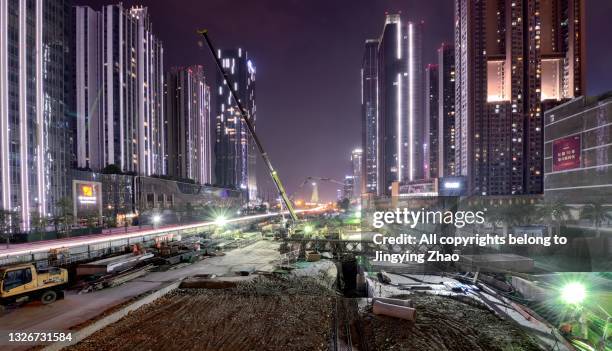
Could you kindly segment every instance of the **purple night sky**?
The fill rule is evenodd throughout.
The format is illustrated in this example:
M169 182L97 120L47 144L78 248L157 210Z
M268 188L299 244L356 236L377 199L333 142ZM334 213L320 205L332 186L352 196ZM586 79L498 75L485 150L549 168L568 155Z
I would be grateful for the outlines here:
M148 6L152 18L154 32L164 42L165 66L201 64L205 66L209 83L215 84L216 71L207 49L198 45L200 39L195 33L196 29L208 27L212 41L218 48L239 46L247 49L257 68L256 98L258 113L257 129L263 142L289 193L293 193L306 175L328 177L341 180L348 171L350 150L361 145L360 86L360 71L364 39L379 37L386 12L401 12L405 19L425 21L424 38L424 63L434 62L436 50L442 42L453 42L453 0L406 0L402 1L340 0L257 0L227 0L133 1L123 1L125 6L139 5ZM587 8L587 85L590 96L612 90L612 46L608 35L612 32L612 0L585 0ZM273 192L273 185L259 161L258 179L261 189ZM319 191L322 200L334 200L336 185L320 186ZM88 5L96 10L112 1L88 0L75 0L77 5Z

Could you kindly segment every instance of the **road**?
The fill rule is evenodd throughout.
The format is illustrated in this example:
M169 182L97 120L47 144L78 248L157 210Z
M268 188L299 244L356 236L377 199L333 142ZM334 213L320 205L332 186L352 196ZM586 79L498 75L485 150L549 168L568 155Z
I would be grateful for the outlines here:
M188 266L163 272L153 272L119 286L81 295L71 291L66 292L66 298L46 306L36 303L31 303L11 311L0 318L0 333L6 336L8 332L39 331L66 331L71 327L85 322L101 314L110 308L120 304L144 293L158 289L163 286L180 279L197 274L235 275L234 271L249 267L262 271L272 271L274 267L274 261L280 258L278 251L279 243L271 241L259 241L254 244L227 252L225 256L211 257ZM14 350L19 349L12 347L0 344L0 350Z
M60 248L68 248L107 242L147 235L162 235L170 231L182 230L196 228L204 226L219 225L214 221L207 221L181 225L176 225L160 226L157 228L144 228L133 227L129 228L127 232L115 229L111 233L107 232L97 234L68 238L16 244L0 245L0 259L36 253L47 252L50 250ZM275 217L282 213L276 212L245 216L227 219L223 221L223 225L229 224L233 224L245 221ZM324 210L325 206L320 206L312 209L295 210L296 213L307 213L318 212ZM284 210L283 214L289 213Z
M169 231L188 229L217 224L213 221L208 221L182 225L176 225L160 226L157 228L150 228L144 229L135 227L128 229L128 232L122 231L119 232L95 234L76 237L42 241L26 243L5 245L0 245L0 258L3 258L39 252L46 252L52 249L59 248L67 248L80 246L136 237L147 235L163 234ZM223 224L232 224L247 220L260 219L277 216L279 213L267 213L265 214L253 215L234 218L225 220Z

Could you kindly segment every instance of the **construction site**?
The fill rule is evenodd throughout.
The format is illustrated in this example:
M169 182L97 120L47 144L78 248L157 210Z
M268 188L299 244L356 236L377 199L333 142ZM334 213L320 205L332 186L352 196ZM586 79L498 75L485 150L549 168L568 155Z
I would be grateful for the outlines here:
M120 350L161 348L165 350L245 350L249 349L268 350L420 350L430 349L443 350L539 350L537 344L527 335L511 323L502 321L486 309L447 298L422 295L402 296L402 301L410 297L419 314L416 322L374 314L369 299L344 298L314 278L284 278L260 277L249 281L229 282L220 289L195 287L209 285L204 282L188 284L189 288L179 288L149 305L131 313L120 321L92 335L68 350L92 350L109 349Z
M64 263L56 274L63 274L66 284L53 290L58 296L36 295L36 289L27 297L8 305L0 320L3 330L35 331L56 330L69 333L71 339L58 342L3 343L3 350L39 349L52 350L125 350L138 349L193 350L576 350L581 324L562 314L573 309L556 306L555 290L544 285L536 286L525 276L460 273L426 273L408 265L373 265L360 228L354 225L354 215L326 210L302 215L289 236L282 236L282 218L265 218L249 223L218 223L212 231L150 240L117 248L95 258L68 261L69 253L64 253ZM608 279L590 276L592 293L608 291ZM54 274L38 261L36 271L39 275ZM606 327L603 319L601 323L588 325L594 329ZM531 281L552 278L543 275ZM558 322L571 320L560 328ZM597 338L600 333L594 331L590 336ZM538 303L543 297L551 303Z

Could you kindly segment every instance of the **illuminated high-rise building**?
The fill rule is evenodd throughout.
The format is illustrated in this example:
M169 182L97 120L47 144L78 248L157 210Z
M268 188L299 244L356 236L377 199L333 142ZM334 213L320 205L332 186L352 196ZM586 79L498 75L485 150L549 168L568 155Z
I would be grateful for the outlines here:
M424 175L423 163L424 145L424 123L422 53L422 24L404 21L399 14L391 14L386 16L385 22L378 49L378 139L378 194L390 194L392 181L406 182L423 179Z
M363 150L359 148L353 150L351 154L351 164L353 179L354 184L353 197L357 199L360 198L362 191L360 185L362 182L363 158Z
M216 183L223 186L230 186L244 191L250 201L254 201L257 196L257 187L255 166L256 156L255 145L246 125L243 121L240 113L222 76L218 74L217 82L216 115L215 168ZM252 122L256 123L255 84L255 66L244 49L233 49L219 50L217 54L224 69L233 83L239 99Z
M206 84L203 67L198 65L187 67L173 67L166 75L165 98L166 114L165 112L166 139L165 143L167 152L166 158L168 174L176 177L195 180L198 184L212 183L212 163L210 97L210 87Z
M363 193L377 194L378 182L378 137L377 133L378 123L378 52L379 40L369 39L365 43L365 50L362 63L361 74L362 102L361 100L362 122L362 141L363 159L362 164L361 191Z
M438 50L438 120L439 124L438 129L438 159L439 163L438 168L439 177L455 176L455 63L455 53L453 45L443 44Z
M148 175L166 173L164 157L165 153L163 120L163 47L161 41L154 35L147 7L136 7L126 9L120 4L103 6L101 12L96 12L86 7L77 7L75 11L76 41L76 89L77 139L84 147L77 151L77 166L99 170L109 165L117 165L122 171Z
M584 0L455 0L456 128L456 173L467 178L469 194L486 195L532 194L542 192L543 166L543 111L561 102L585 93L585 39Z
M29 230L33 212L45 217L52 214L57 201L66 194L68 186L66 178L67 169L71 166L72 142L69 115L66 105L69 88L65 82L70 75L67 69L70 59L67 54L70 50L70 2L65 0L4 1L0 2L0 209L16 212L21 222L21 230Z
M76 146L75 151L77 168L99 170L104 168L102 143L103 133L101 114L101 76L103 67L102 63L100 25L101 27L101 13L87 6L76 6L74 10L74 34L75 38L74 61L75 75L74 88L76 119Z
M439 142L440 144L439 134L439 66L435 64L428 64L425 69L425 133L426 133L424 166L425 176L426 179L439 178Z

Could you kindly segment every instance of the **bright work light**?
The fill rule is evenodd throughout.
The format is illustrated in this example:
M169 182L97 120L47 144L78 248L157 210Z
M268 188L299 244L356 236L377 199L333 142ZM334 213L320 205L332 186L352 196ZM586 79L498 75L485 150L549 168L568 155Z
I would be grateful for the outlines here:
M586 295L586 290L583 284L576 282L566 284L561 291L561 297L564 302L568 304L579 304L585 299Z

